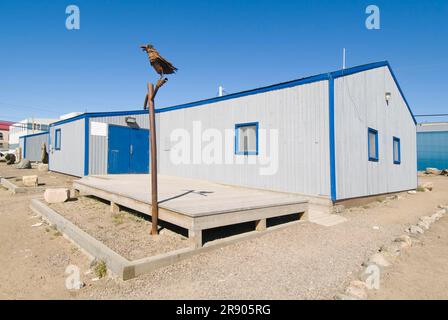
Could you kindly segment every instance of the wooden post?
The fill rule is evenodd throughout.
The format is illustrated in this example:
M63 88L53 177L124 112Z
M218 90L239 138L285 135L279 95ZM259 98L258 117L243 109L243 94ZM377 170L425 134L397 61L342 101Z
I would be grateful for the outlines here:
M148 83L148 93L149 113L150 135L150 150L151 172L151 218L152 224L151 235L158 235L158 192L157 169L157 153L156 138L155 115L154 98L156 93L153 84Z

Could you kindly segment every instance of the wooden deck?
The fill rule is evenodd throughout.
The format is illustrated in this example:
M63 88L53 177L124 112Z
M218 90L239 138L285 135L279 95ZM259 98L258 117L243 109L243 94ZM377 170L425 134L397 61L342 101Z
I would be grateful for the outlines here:
M189 236L197 247L202 246L202 230L245 222L254 221L257 230L264 230L266 226L266 219L293 214L297 214L305 220L308 207L307 201L302 197L290 194L230 186L198 180L159 175L159 219L166 221L189 230ZM151 211L150 206L151 198L150 175L105 175L103 176L89 176L73 182L74 189L85 195L92 195L111 202L111 210L118 210L121 205L145 214L150 215Z

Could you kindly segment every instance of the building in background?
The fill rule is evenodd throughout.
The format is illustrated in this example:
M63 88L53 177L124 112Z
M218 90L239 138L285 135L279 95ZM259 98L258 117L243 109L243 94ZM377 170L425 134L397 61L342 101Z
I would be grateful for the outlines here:
M417 148L418 170L423 171L427 168L448 169L448 122L438 122L436 123L422 123L417 125Z
M19 138L19 144L21 148L21 153L22 151L21 157L25 159L29 160L33 162L38 162L42 161L42 152L44 145L48 153L49 149L49 132L42 132L34 134L23 136Z
M27 135L35 134L37 133L48 132L49 124L58 120L59 119L37 118L28 118L13 124L10 126L9 135L9 149L13 150L19 147L19 142L20 137Z
M13 122L5 121L0 121L0 151L8 151L9 149L9 129L12 124L13 126Z
M148 111L134 111L85 113L69 117L51 124L49 132L49 170L75 176L81 176L105 174L148 173L149 169L149 126Z

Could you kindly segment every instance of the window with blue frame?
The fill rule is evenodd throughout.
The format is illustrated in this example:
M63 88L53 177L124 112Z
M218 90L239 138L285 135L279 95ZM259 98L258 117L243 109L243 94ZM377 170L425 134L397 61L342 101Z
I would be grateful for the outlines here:
M400 138L396 137L393 137L393 163L396 164L401 164L401 147Z
M56 129L55 132L55 150L60 150L61 148L61 129Z
M372 161L377 162L379 158L378 155L378 131L374 129L370 128L368 128L368 157L369 161Z
M258 122L254 122L250 123L236 124L235 127L235 154L240 155L258 155L258 126L259 128Z

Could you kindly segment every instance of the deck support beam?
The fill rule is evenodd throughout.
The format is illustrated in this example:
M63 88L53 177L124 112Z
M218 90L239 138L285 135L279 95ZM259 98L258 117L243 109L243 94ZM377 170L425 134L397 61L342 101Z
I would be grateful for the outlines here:
M267 226L267 219L259 219L261 220L256 220L255 223L256 227L256 231L262 231L266 230Z
M110 212L116 214L120 213L121 209L119 205L116 203L112 201L110 203Z
M189 229L188 232L188 236L190 241L196 249L202 247L203 243L202 238L202 230L197 230Z

